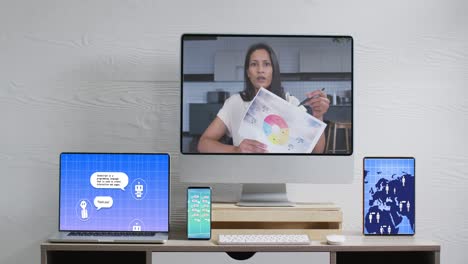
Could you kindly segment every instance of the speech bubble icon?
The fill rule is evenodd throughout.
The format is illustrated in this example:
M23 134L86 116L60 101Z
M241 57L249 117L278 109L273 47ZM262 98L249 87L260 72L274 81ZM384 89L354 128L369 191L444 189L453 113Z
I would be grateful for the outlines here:
M120 172L96 172L91 175L90 180L91 185L95 188L119 189L120 189L124 191L126 190L124 189L128 184L128 176L126 173Z
M96 196L94 200L94 206L99 210L103 208L111 208L113 204L113 198L109 196Z

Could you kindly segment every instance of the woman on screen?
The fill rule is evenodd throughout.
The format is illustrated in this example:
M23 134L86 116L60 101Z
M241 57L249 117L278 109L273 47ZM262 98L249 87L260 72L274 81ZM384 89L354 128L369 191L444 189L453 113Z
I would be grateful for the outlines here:
M253 99L261 87L263 87L295 106L299 106L299 100L285 92L281 84L279 65L277 57L273 50L269 45L262 43L251 45L247 52L244 65L244 91L233 95L227 99L215 118L202 135L198 144L198 150L201 152L216 153L268 153L267 145L255 140L242 138L238 132L242 120L248 108L249 104ZM313 98L304 103L312 109L314 117L323 121L323 116L327 111L330 103L325 93L319 89L305 94L309 98ZM313 151L313 153L323 153L325 148L325 137L323 133ZM232 137L233 145L227 145L218 141L225 135ZM306 111L304 107L300 107Z

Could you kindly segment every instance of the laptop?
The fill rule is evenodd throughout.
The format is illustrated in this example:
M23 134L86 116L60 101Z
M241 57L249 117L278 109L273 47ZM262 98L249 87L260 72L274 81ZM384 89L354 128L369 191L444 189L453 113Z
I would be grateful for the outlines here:
M59 232L51 236L47 241L51 242L112 243L164 243L168 240L169 224L169 189L170 159L169 154L157 153L64 153L60 154L59 224Z

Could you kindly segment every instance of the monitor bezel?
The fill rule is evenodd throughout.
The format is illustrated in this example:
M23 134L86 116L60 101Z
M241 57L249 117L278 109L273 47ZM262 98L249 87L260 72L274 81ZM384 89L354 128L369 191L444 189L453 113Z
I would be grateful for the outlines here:
M171 157L169 153L159 152L150 153L152 152L145 153L129 152L61 152L59 156L59 179L58 183L59 187L59 191L58 195L59 199L58 222L58 230L61 232L71 232L75 231L86 232L114 232L112 231L122 232L115 230L77 230L61 229L61 197L62 192L61 188L62 168L61 169L62 164L61 159L62 161L62 155L75 154L101 154L124 155L161 155L167 156L168 162L168 168L167 181L168 185L167 202L167 220L168 218L167 226L167 230L145 230L151 232L170 233L170 208L171 186L170 180L171 170ZM130 232L140 232L138 231L127 231Z

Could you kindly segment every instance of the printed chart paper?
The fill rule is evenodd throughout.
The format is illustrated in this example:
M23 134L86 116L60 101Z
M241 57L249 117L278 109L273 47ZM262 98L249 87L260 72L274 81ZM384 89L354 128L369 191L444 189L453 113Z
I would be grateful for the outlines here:
M239 130L239 134L245 139L252 139L266 144L269 153L311 153L325 129L327 124L307 113L303 111L297 106L293 105L267 90L263 88L261 88L251 103L241 123Z

